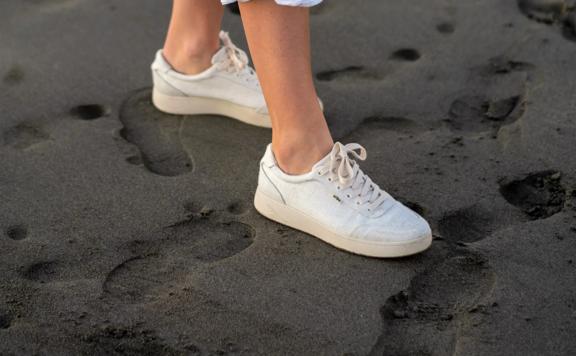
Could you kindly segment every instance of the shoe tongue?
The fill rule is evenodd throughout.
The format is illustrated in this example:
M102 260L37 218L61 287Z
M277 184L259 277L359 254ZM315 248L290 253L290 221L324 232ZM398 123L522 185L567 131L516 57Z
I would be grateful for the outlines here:
M228 56L227 51L226 53L226 48L227 47L223 46L212 56L211 63L214 64L224 61Z

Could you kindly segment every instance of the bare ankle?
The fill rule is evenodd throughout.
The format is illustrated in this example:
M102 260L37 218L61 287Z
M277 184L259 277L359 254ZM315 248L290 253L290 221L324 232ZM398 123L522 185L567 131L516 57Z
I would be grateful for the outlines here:
M288 174L294 175L298 175L306 173L321 159L329 153L333 145L333 141L329 134L311 139L305 139L304 137L288 142L273 142L273 151L277 162L281 170Z
M199 43L189 42L185 44L178 43L175 45L169 41L167 41L163 49L163 54L166 60L175 70L182 73L191 75L200 73L208 68L212 65L211 60L213 55L219 48L219 43Z

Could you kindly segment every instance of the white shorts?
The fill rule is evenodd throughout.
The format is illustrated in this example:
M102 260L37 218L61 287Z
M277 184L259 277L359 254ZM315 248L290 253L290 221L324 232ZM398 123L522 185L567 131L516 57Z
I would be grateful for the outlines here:
M318 4L322 2L324 0L275 0L277 4L281 5L292 6L297 6L310 7ZM222 4L225 5L235 2L236 2L236 0L221 0ZM237 1L243 2L249 1L251 0L239 0Z

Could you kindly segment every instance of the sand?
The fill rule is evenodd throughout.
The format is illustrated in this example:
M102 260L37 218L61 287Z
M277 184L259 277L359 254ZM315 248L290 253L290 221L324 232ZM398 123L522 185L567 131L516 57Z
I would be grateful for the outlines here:
M149 65L162 42L170 7L160 0L121 1L53 0L7 0L0 6L0 355L139 355L450 355L573 355L576 351L576 108L574 101L576 90L576 13L567 1L329 0L312 11L313 70L334 138L364 145L369 153L363 168L379 185L428 218L436 238L430 250L418 256L394 260L369 259L341 252L312 237L264 219L251 206L259 161L271 131L212 116L183 117L160 114L151 106ZM247 48L239 16L227 11L223 25L240 47Z

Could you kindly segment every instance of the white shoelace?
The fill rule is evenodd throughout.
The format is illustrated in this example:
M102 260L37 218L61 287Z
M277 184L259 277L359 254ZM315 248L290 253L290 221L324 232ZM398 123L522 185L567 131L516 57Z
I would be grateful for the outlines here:
M387 198L388 194L384 192L365 174L361 170L358 164L350 155L360 160L365 160L367 156L365 148L357 143L350 143L343 146L340 142L336 142L328 161L318 172L320 175L331 174L328 181L333 181L333 177L338 179L337 189L344 192L347 188L351 190L345 195L349 198L356 197L356 205L362 205L367 204L368 210L372 211L379 207ZM359 149L359 153L355 152Z
M248 65L249 61L246 53L235 45L234 45L229 36L228 32L220 31L219 35L227 54L227 60L223 62L221 68L229 72L235 73L244 78L246 81L251 82L257 79L255 71Z

